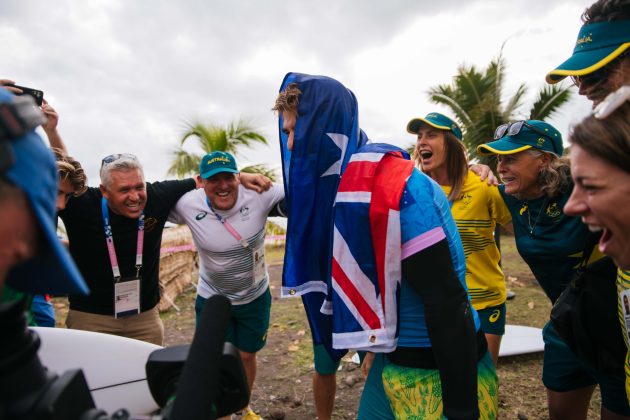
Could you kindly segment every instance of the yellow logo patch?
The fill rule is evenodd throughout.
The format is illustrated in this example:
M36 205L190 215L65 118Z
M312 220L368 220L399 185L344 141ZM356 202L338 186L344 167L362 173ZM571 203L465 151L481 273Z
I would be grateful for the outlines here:
M561 212L560 208L556 202L550 204L549 205L546 209L546 215L552 218L556 218L560 216Z
M231 161L226 157L222 156L220 156L209 160L207 163L209 165L215 162L219 162L228 163Z
M496 322L499 318L501 314L501 312L499 309L495 309L489 317L488 320L492 323Z
M577 39L576 45L579 45L592 42L592 33L587 36L586 35L582 37Z

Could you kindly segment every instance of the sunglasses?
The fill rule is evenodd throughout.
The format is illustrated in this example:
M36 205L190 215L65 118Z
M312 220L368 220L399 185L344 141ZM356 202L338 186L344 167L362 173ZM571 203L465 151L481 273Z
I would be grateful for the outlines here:
M630 86L626 85L611 93L600 103L594 108L593 112L593 116L598 119L605 119L626 102L630 100Z
M136 156L132 154L123 153L121 154L113 154L109 155L102 159L101 168L102 168L124 158L129 159L136 161L138 160Z
M583 85L587 87L595 86L606 81L621 60L628 55L628 51L630 50L626 50L609 63L603 67L591 73L581 76L571 76L571 78L576 87L580 88Z
M559 154L556 148L556 145L552 138L549 135L549 134L538 128L530 124L523 120L512 123L503 124L497 127L494 134L494 140L498 140L507 135L511 137L518 135L522 130L524 126L531 131L536 133L550 140L554 151L557 154Z

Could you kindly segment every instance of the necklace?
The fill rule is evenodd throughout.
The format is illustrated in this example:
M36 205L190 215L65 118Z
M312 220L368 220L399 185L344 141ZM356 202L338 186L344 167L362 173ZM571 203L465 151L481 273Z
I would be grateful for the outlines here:
M525 201L523 211L522 209L521 213L526 210L527 212L527 221L530 235L532 235L535 228L538 223L539 220L541 215L547 204L548 199L545 199L534 221L534 223L532 226L531 219L531 212L529 209L529 205L528 201Z

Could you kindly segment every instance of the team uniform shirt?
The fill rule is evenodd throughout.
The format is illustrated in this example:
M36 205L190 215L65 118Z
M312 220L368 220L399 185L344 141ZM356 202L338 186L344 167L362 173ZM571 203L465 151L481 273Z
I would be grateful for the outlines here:
M175 223L188 225L192 233L194 242L199 254L199 278L197 293L204 298L219 294L228 297L233 304L239 305L249 303L263 294L267 289L269 283L267 269L264 259L264 240L266 219L271 209L284 198L284 189L275 183L269 190L260 194L240 186L236 203L232 209L225 211L210 209L204 189L192 191L181 197L168 219ZM228 230L216 216L214 212L229 223L240 236L249 244L245 248Z
M462 242L466 259L466 281L471 301L475 309L479 310L502 304L506 301L506 291L504 275L499 264L501 256L495 242L494 235L496 224L505 225L511 221L511 215L496 186L490 186L480 180L479 176L469 170L463 185L461 196L451 203L451 211L458 228ZM451 186L441 186L447 197L451 190Z
M430 247L446 237L449 247L454 270L464 289L466 289L466 261L457 227L450 214L450 205L439 185L425 175L414 169L407 183L400 204L402 255L412 255ZM424 306L421 297L411 285L402 279L400 293L399 313L400 330L398 340L398 347L432 347L425 319ZM476 312L473 308L474 315L475 329L479 330L480 322Z
M565 215L562 211L571 193L571 190L552 198L544 196L533 200L520 200L512 196L505 194L504 186L500 186L499 190L512 216L516 245L519 253L529 267L551 302L554 303L573 277L581 261L586 240L589 234L587 226L581 222L580 218ZM589 261L600 259L602 255L596 246Z
M616 284L619 297L618 302L618 313L624 339L629 349L626 358L624 367L625 369L625 385L626 395L630 404L630 326L626 320L626 319L630 319L630 291L630 271L627 271L619 269L618 272Z
M90 295L79 295L69 296L70 309L104 315L114 315L114 279L104 231L104 224L101 209L102 192L97 188L90 188L81 197L71 197L65 209L58 214L64 223L70 244L69 250L82 275L91 291ZM195 188L195 181L191 179L186 180L146 183L147 202L144 211L144 239L142 259L140 294L141 313L151 309L159 302L159 263L162 234L169 213L177 201L187 192ZM118 215L109 209L110 221L116 254L122 277L131 277L136 275L136 266L135 262L138 230L138 219L133 219Z

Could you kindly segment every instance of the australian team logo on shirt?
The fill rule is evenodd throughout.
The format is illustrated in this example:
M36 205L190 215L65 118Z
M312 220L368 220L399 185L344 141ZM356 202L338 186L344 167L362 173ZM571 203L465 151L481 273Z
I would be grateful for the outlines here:
M460 195L460 200L462 204L462 206L466 207L469 206L472 201L473 197L471 194L467 193L462 193L461 197Z
M148 233L152 231L156 226L157 224L157 219L153 217L147 217L149 218L145 218L144 225L144 231Z
M246 206L242 206L239 211L241 219L242 220L248 220L249 218L250 212L250 208Z
M553 219L557 219L561 214L561 211L559 207L557 202L553 202L555 203L550 203L547 207L545 212L547 216Z

